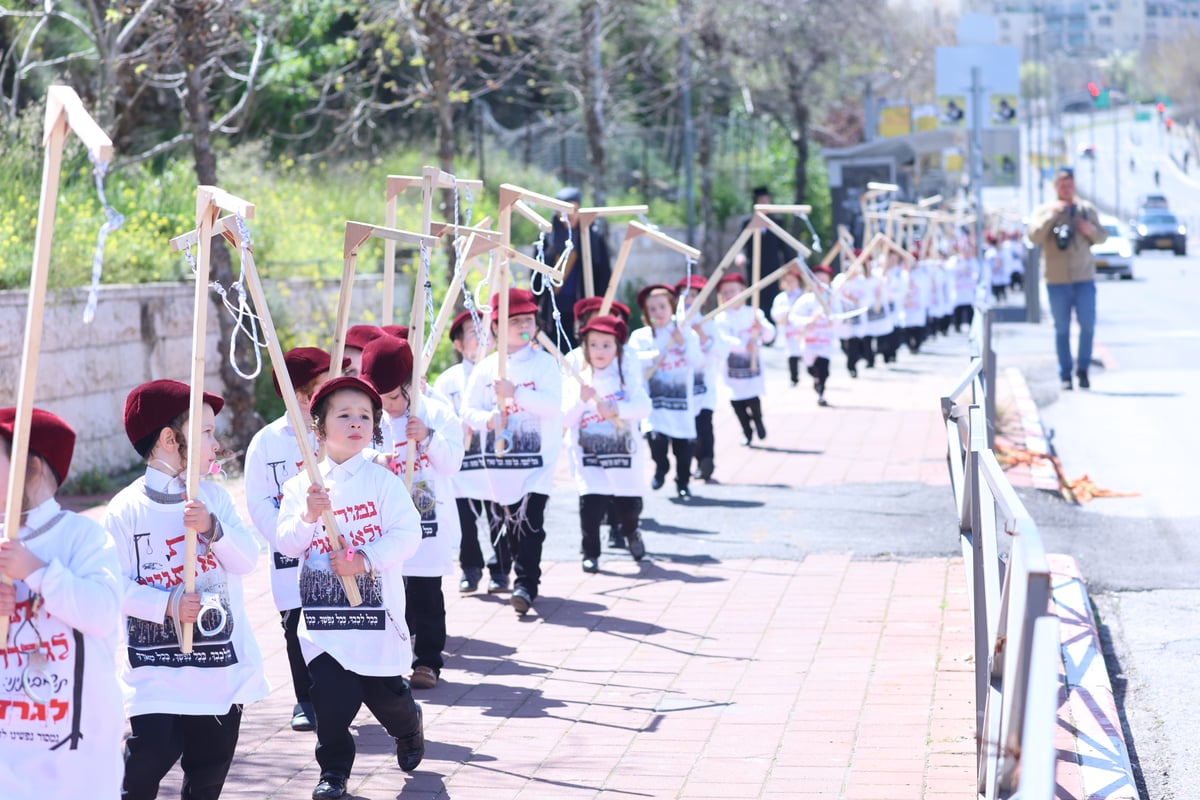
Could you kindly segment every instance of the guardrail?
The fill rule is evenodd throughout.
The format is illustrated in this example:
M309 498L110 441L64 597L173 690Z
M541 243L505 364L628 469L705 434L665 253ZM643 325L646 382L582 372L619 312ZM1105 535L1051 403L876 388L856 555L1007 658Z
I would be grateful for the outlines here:
M1019 797L1023 800L1054 800L1056 789L1056 732L1061 663L1059 620L1050 612L1051 576L1041 535L992 453L995 424L995 355L991 348L991 310L977 307L972 325L970 366L940 402L948 439L948 465L957 509L974 631L977 768L978 796L986 799Z

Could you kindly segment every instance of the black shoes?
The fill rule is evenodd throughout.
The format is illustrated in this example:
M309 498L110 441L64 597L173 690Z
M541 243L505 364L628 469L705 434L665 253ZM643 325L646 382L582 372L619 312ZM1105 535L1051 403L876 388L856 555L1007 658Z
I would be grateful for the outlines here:
M1088 374L1086 370L1079 370L1077 374L1079 386L1082 389L1090 389L1090 383Z
M692 495L687 487L677 487L677 497L682 500L687 500L691 499Z
M1062 391L1069 391L1073 390L1073 385L1072 381L1069 377L1062 380Z
M710 480L714 471L715 467L713 459L709 458L703 458L699 460L697 473L696 477L706 481Z
M477 568L472 568L468 569L464 569L459 584L459 589L460 593L472 593L476 591L482 576L482 570Z
M532 599L529 593L523 588L519 586L513 590L510 600L512 606L518 615L523 617L529 610L532 604Z
M661 489L665 482L665 475L661 475L656 474L653 478L651 484L651 489L656 490Z
M509 591L509 580L507 576L494 576L489 579L487 590L487 594L495 594Z
M599 572L597 560L589 558L584 558L582 561L582 570L586 573L594 574Z
M761 440L765 440L766 436L766 432L764 424L761 420L756 420L755 422L757 437Z
M635 530L628 535L628 548L630 553L635 560L639 561L643 559L646 552L644 543L639 532Z
M346 778L333 773L327 773L322 775L319 782L311 794L312 800L335 800L342 797L346 794Z
M410 773L414 771L423 759L425 751L425 742L423 734L423 709L419 704L415 704L417 715L417 728L415 732L406 737L396 738L396 754L398 766L404 771Z
M293 716L291 722L291 729L294 731L311 731L315 730L315 710L310 702L300 702L295 705L293 709Z
M608 547L611 549L626 549L626 545L622 536L615 529L610 529L608 540Z

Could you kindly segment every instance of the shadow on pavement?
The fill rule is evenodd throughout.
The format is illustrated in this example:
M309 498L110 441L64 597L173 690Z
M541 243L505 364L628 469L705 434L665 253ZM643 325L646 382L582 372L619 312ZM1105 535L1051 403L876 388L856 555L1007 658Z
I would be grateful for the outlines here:
M811 455L818 456L824 454L824 450L816 450L800 449L766 446L759 444L749 446L751 450L761 451L773 453L779 453L799 455Z
M567 707L564 702L547 698L540 690L523 687L513 687L497 683L482 682L475 685L455 701L455 707L479 707L485 716L509 718L535 718L548 717L550 709Z
M665 554L661 556L653 555L653 560L643 561L640 577L644 579L658 581L675 580L687 583L712 583L726 580L726 578L718 575L698 575L687 572L661 567L659 559L688 564L720 564L719 560L706 555L687 556L670 554Z
M689 499L671 498L669 502L675 505L689 507L707 507L711 506L729 508L757 508L766 504L761 501L732 500L692 495Z
M662 635L667 629L652 623L626 619L608 614L609 608L603 604L572 599L539 597L537 607L538 614L547 623L607 632L621 633L638 636ZM645 567L640 577L645 578Z
M710 530L706 530L659 523L655 518L643 516L639 522L639 528L643 531L658 533L673 534L716 534L718 531Z

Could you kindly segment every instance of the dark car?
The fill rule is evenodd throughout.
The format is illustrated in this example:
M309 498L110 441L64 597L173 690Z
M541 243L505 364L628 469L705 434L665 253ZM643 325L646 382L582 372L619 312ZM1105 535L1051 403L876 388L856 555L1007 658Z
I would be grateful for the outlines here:
M1134 223L1134 253L1139 254L1145 250L1156 249L1173 250L1177 256L1186 255L1187 239L1186 226L1180 222L1176 216L1166 211L1151 209L1143 212Z

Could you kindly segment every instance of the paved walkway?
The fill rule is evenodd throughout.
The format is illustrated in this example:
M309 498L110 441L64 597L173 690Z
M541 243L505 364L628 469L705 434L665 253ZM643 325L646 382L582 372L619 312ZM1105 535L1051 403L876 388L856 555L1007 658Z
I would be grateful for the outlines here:
M802 560L657 558L670 542L648 539L652 556L640 565L626 559L606 561L601 575L583 575L576 560L547 563L540 600L527 618L517 619L504 596L459 596L447 579L449 654L440 687L416 694L425 707L427 759L412 777L397 770L390 740L366 712L356 720L359 754L350 786L354 798L392 798L846 798L852 800L974 797L974 728L972 644L963 566L960 557L870 558L842 552L807 552ZM836 363L827 395L834 407L818 409L809 382L789 388L782 353L768 350L767 443L754 449L739 447L740 433L726 404L717 413L719 477L724 485L745 483L791 491L850 482L907 481L946 486L946 516L930 526L940 533L930 552L953 553L957 548L937 398L966 365L966 336L940 340L919 356L902 355L899 366L866 370L853 382ZM275 692L246 710L238 753L224 798L308 798L317 778L312 735L288 729L292 701L283 643L263 569L246 583L255 627ZM178 795L177 769L161 795ZM678 504L680 518L706 512Z

